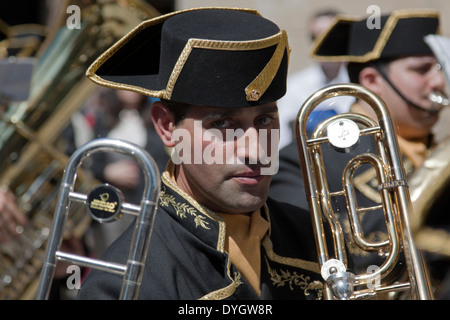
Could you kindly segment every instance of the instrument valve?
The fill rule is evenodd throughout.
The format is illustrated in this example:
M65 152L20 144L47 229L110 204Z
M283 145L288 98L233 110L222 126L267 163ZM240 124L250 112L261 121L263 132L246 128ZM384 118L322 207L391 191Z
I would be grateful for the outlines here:
M342 300L346 300L350 298L354 292L355 276L353 273L347 272L346 268L343 262L339 260L335 259L330 259L325 262L322 267L321 270L322 277L324 278L331 290L333 294L337 299Z

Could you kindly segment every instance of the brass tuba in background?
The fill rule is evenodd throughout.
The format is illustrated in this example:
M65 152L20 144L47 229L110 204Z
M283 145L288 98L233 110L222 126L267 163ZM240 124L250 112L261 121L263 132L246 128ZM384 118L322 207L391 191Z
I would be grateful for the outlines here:
M62 173L67 163L68 158L58 140L62 131L68 126L72 116L95 90L97 86L85 77L86 68L103 52L122 36L143 20L156 16L158 12L152 7L138 0L123 0L119 1L101 0L70 0L61 5L61 11L57 21L41 46L37 55L31 81L29 98L25 101L7 104L7 108L1 112L0 131L0 185L12 191L15 195L21 208L27 215L29 222L17 239L1 245L0 250L0 299L29 299L35 296L35 289L45 249L44 245L48 235ZM90 222L82 210L83 215L78 215L75 209L70 215L67 233L72 236L80 237L85 231ZM89 175L80 173L78 178L79 190L84 190L93 184ZM77 19L70 24L68 18Z
M411 191L411 199L414 207L414 211L411 217L411 225L417 245L418 249L422 250L430 269L430 274L436 293L437 299L448 299L450 291L450 287L448 282L450 262L450 217L449 212L450 196L450 139L448 138L439 143L430 155L418 169L414 172L409 180Z
M450 139L446 139L445 141L441 142L425 161L422 166L417 169L409 180L411 191L411 197L414 208L414 212L411 221L411 225L415 235L418 247L422 250L446 256L450 258L450 234L448 230L436 226L432 227L432 220L446 219L448 228L450 218L444 217L435 216L449 210L446 203L450 189L450 160L449 156L450 150Z

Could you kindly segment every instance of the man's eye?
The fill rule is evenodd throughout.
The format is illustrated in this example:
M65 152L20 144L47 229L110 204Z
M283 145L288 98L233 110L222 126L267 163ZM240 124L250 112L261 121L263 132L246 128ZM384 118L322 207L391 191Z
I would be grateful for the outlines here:
M416 73L422 74L422 75L427 73L432 69L434 65L422 65L424 66L419 66L413 69Z
M229 126L231 122L228 120L223 119L225 120L220 120L214 121L213 126L217 128L221 129L225 128Z
M272 118L268 116L264 116L257 119L257 124L265 126L270 124L272 120Z

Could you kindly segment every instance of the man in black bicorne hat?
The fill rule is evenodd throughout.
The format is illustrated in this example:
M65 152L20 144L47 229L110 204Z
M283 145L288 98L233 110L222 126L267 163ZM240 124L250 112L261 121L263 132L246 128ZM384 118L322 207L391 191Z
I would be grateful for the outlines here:
M425 36L439 33L439 13L433 10L419 9L393 11L389 14L380 16L380 28L369 25L366 18L357 19L340 16L335 22L313 45L311 54L314 59L324 62L346 62L350 80L371 90L383 99L389 110L398 135L399 146L403 156L406 171L409 175L424 162L435 142L433 138L432 129L439 115L434 109L429 97L430 93L435 92L443 93L445 89L445 79L436 58L424 40ZM284 201L304 208L308 207L304 192L303 180L301 175L296 142L280 151L280 161L279 172L274 176L270 190L270 195L280 201ZM355 186L360 206L364 207L380 203L375 172L367 171L358 173L355 177ZM383 215L365 215L363 219L367 238L381 240L386 238ZM364 269L371 264L378 265L386 258L379 258L376 253L371 256L361 252L350 240L349 250L353 256L354 267ZM344 155L333 158L330 166L334 168L335 176L329 178L337 183L341 183L343 166L351 159ZM376 118L372 110L364 101L358 101L351 107L350 112L364 114ZM349 238L351 233L346 214L346 204L335 203L343 227ZM364 153L368 147L362 136L357 148Z
M445 80L438 63L424 39L426 35L439 33L439 16L437 12L432 10L396 10L389 15L381 16L381 28L369 28L366 19L359 20L343 17L337 18L334 24L312 46L312 57L320 61L339 61L348 63L348 71L351 82L360 84L370 89L383 99L388 107L395 124L398 135L400 147L407 160L407 166L412 170L420 166L427 155L430 148L434 143L431 129L438 119L438 114L433 110L429 95L432 91L444 92ZM361 101L351 107L351 111L366 114L371 112L370 108ZM274 180L284 171L283 159L280 159L280 170ZM280 190L276 195L290 197ZM286 151L280 154L297 154ZM301 200L297 199L296 204L302 205ZM296 147L292 145L290 149Z
M285 94L289 49L286 33L253 10L230 8L201 8L174 12L143 22L101 56L86 72L92 81L104 86L135 91L161 99L152 105L153 122L160 137L166 146L172 149L172 156L161 178L161 190L139 299L320 299L322 286L308 211L268 199L268 192L271 176L277 169L277 159L279 122L276 101ZM83 299L118 299L122 277L92 270L82 285L79 297ZM133 229L129 229L105 253L105 260L126 261Z
M411 10L394 11L391 15L381 16L381 28L369 28L366 19L358 21L343 18L336 22L326 35L318 41L312 51L312 56L318 60L335 61L344 61L348 63L348 71L351 82L358 83L372 90L385 101L396 125L398 133L401 138L400 145L404 144L405 140L414 144L420 143L422 147L415 146L422 151L411 150L403 145L402 150L410 161L413 167L417 167L423 162L424 156L423 148L427 148L432 141L430 136L432 126L438 121L438 115L432 108L432 103L429 99L429 94L434 91L443 92L445 87L445 78L441 72L440 67L430 48L423 39L426 35L439 33L439 16L436 11L428 10ZM364 113L369 109L362 106Z

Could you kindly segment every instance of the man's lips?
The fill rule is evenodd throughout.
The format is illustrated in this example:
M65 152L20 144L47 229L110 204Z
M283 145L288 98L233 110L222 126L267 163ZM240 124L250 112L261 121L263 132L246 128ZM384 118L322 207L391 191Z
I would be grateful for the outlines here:
M243 184L247 184L251 185L256 184L263 180L265 176L260 174L260 170L250 170L246 171L243 171L232 175L231 178L232 179L238 182Z

